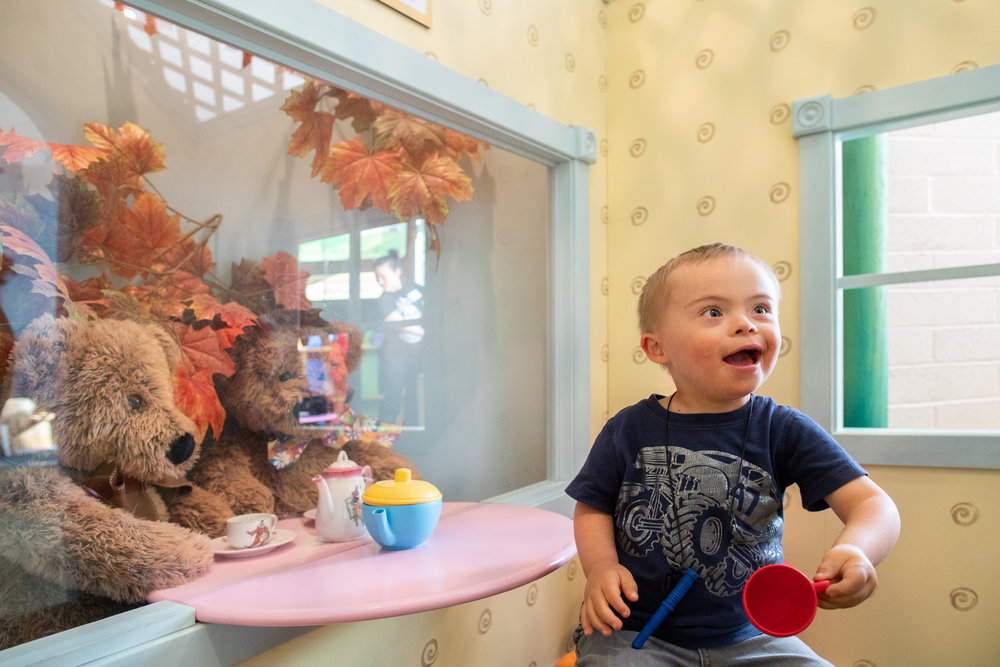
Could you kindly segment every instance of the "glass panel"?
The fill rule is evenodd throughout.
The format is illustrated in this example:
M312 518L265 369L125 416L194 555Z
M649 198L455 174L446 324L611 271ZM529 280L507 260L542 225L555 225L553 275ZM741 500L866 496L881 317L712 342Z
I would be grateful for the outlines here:
M255 56L106 0L47 0L44 13L17 4L10 19L22 27L16 40L5 40L0 107L3 224L23 229L52 258L57 273L72 279L68 294L40 295L5 284L2 304L14 335L41 311L67 314L66 295L77 301L76 313L91 317L132 316L118 300L106 307L98 287L113 288L113 295L138 294L162 274L198 276L215 309L235 321L224 305L236 301L260 316L266 308L307 313L312 306L325 321L343 321L359 327L366 342L362 367L350 377L358 413L406 425L395 447L452 500L483 498L545 479L546 281L549 247L549 196L547 167L308 78ZM394 366L400 327L382 321L392 311L374 273L374 263L393 250L400 256L399 283L421 290L424 335L400 369ZM146 151L148 171L127 181L84 165L113 146ZM125 206L132 226L165 224L174 236L148 239L141 232L114 236L108 200ZM188 308L187 315L161 316L183 343L184 323L213 315ZM240 293L250 279L269 290L277 305ZM157 274L144 270L161 252L174 262ZM101 204L85 210L95 216L84 220L78 203L99 193ZM5 274L16 273L18 256L5 246ZM322 160L331 145L341 162ZM202 415L194 414L202 433L208 425ZM389 181L399 171L410 180Z
M237 391L226 379L250 358L232 353L259 326L290 327L295 334L258 357L254 386L263 393L296 378L303 383L282 427L337 443L341 437L357 437L392 446L451 501L482 499L546 480L550 223L550 173L546 166L363 98L106 0L41 0L5 6L5 24L19 27L0 43L0 235L3 262L0 286L0 374L6 375L7 352L34 319L46 313L80 322L96 319L152 320L181 346L181 361L173 378L175 406L192 420L197 440L230 434L238 412L229 401ZM345 379L337 375L341 339L325 333L331 322L357 326L362 348L360 366ZM243 422L265 457L285 431ZM25 450L15 442L0 467L24 460ZM386 255L397 259L381 277L376 268ZM51 464L52 450L31 454ZM315 392L329 401L306 404Z
M1000 350L995 343L1000 337L1000 278L928 282L851 290L844 292L844 394L845 426L956 430L1000 430ZM887 359L879 354L881 349L887 350Z
M844 142L845 217L844 274L851 275L874 270L892 272L987 264L1000 262L1000 148L1000 112L919 126ZM858 224L855 215L869 218L871 227L883 228L875 238L876 229L862 235L860 244L851 243L847 232ZM879 248L879 260L872 260L873 247ZM851 196L852 183L859 183ZM856 252L869 257L856 259Z

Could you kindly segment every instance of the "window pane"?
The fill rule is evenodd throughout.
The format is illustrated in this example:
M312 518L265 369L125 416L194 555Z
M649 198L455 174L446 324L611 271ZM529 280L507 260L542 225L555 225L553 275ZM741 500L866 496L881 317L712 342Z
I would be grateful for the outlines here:
M1000 111L906 129L844 142L845 218L844 275L878 271L895 272L996 263L1000 262L1000 142ZM858 222L851 217L852 210L869 217L873 226L856 245L850 242L849 232ZM873 246L879 246L881 255L877 261L856 258L857 253L872 255ZM851 182L864 181L851 196Z
M913 429L976 430L1000 430L1000 349L995 342L1000 339L1000 278L943 281L848 290L844 294L844 425L848 427L881 427Z
M314 172L316 158L335 146L347 151L372 140L374 114L407 116L250 54L107 1L97 0L52 0L41 13L15 2L7 19L23 27L0 47L6 66L0 74L0 131L39 142L94 149L83 124L98 123L109 136L137 139L165 164L130 182L122 205L148 225L157 215L176 235L164 243L187 273L196 275L220 308L236 302L259 316L261 308L318 310L322 318L358 326L367 342L361 368L349 378L357 398L352 408L368 417L405 422L405 429L394 446L450 499L473 501L546 479L547 283L550 197L548 167L417 119L420 140L363 149L385 161L403 149L434 167L435 178L449 179L446 195L427 185L420 201L419 174L410 173L409 200L386 203L383 183L365 183L369 191L348 188L353 172ZM99 236L94 231L122 221L104 217L111 209L87 208L94 218L59 216L105 186L96 170L84 177L81 165L66 165L46 147L27 157L0 145L0 203L11 213L2 223L20 225L53 260L56 272L85 286L72 295L79 304L101 298L100 279L116 293L147 286L157 275L124 268L152 260L161 247L143 255L143 235ZM372 273L372 261L394 249L401 259L400 282L421 288L422 298L420 353L397 369L392 359L402 326L385 319L394 311ZM41 312L65 313L61 297L18 290L14 280L2 284L3 308L14 334ZM345 111L330 127L329 145L309 145L301 119L315 113L334 114ZM122 316L129 301L125 298L81 312L99 316ZM167 322L171 326L213 314L190 311ZM92 261L110 248L123 255L118 263ZM5 247L5 278L15 257ZM59 104L50 103L52 90L61 90ZM434 152L422 154L428 143L439 142ZM438 216L433 232L423 219ZM120 67L109 81L108 62ZM320 99L311 107L304 100L313 93ZM296 302L301 295L317 303Z

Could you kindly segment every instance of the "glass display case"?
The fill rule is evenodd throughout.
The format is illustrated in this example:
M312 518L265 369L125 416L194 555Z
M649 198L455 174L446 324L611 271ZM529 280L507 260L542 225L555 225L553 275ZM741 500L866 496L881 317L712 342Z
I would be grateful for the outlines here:
M392 449L407 459L451 501L498 499L539 505L557 496L587 449L588 393L587 165L594 161L594 139L584 128L566 128L310 2L111 2L107 0L40 0L6 4L0 69L0 351L6 400L10 394L18 339L40 318L154 322L181 351L171 377L175 407L192 422L197 443L207 452L235 419L221 388L247 360L234 352L252 331L293 330L295 366L254 367L261 389L296 382L295 427L334 447L355 439ZM6 426L3 467L55 464L61 442L30 444ZM34 422L52 421L41 405ZM267 450L278 469L281 448Z

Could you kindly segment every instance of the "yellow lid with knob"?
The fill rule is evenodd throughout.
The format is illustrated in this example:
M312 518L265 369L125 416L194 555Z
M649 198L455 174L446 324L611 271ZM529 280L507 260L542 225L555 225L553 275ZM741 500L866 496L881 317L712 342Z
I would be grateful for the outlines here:
M362 495L363 502L370 505L383 506L396 506L431 502L442 498L442 494L433 484L420 480L413 480L411 470L407 468L398 468L395 472L394 480L386 480L377 482L369 486Z

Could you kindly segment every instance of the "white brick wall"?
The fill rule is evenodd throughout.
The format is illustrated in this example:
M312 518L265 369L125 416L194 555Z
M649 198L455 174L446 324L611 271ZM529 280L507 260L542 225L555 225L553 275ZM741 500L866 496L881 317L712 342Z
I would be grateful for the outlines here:
M1000 278L902 285L888 289L889 353L889 426L901 428L1000 429ZM887 270L899 271L1000 262L1000 112L972 118L892 133L888 141L889 229Z

